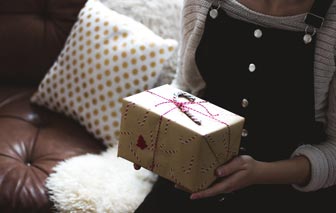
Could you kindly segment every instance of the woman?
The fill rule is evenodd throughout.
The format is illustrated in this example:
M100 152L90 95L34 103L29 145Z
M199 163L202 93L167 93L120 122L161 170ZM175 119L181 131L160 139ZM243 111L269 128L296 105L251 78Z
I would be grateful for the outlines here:
M177 87L201 97L206 100L245 117L246 119L241 142L242 150L240 155L215 170L219 180L208 189L190 195L182 190L174 188L173 183L160 178L151 192L135 213L194 212L242 212L247 210L256 212L289 211L297 210L301 212L316 209L320 212L333 206L332 202L335 198L336 172L336 83L334 76L335 69L336 25L336 2L332 0L236 0L184 0L179 68L173 83Z

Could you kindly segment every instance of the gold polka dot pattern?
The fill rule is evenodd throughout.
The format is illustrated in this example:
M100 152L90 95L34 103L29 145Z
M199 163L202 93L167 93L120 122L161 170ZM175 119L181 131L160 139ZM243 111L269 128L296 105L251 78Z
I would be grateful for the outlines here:
M120 112L122 98L153 87L158 78L164 62L171 57L177 46L177 41L170 39L164 39L155 34L149 29L140 23L126 16L120 14L108 8L97 0L89 0L79 14L78 20L73 27L64 47L57 60L44 78L35 94L31 98L31 102L48 108L57 112L63 113L79 122L98 139L103 141L105 145L112 146L116 144L119 136Z

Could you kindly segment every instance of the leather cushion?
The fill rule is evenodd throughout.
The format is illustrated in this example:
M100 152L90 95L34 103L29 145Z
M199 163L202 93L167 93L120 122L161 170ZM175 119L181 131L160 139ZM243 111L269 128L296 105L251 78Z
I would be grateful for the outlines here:
M9 1L0 1L0 45L1 49L0 54L0 84L18 82L28 84L36 84L41 81L47 71L55 60L63 46L73 24L77 19L78 13L87 0L11 0Z
M47 190L44 184L46 179L56 164L65 159L87 153L99 153L106 149L95 140L84 128L72 120L64 116L30 104L29 99L36 88L24 88L0 87L0 190L0 212L48 212L53 204L49 201Z

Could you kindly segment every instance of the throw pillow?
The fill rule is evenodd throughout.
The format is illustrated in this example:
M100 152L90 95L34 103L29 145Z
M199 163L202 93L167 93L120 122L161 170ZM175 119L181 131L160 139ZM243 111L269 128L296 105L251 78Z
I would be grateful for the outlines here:
M65 114L80 122L84 127L98 139L102 140L107 145L113 145L117 143L119 134L121 99L125 97L153 87L162 69L164 62L170 58L177 46L177 41L173 39L164 39L139 22L131 18L113 11L97 0L89 0L79 14L78 20L73 27L62 51L52 67L40 84L38 90L31 98L31 102Z
M135 19L146 26L158 35L162 37L172 38L178 41L180 40L180 34L181 16L183 4L184 0L100 0L103 4L121 14L126 15ZM158 80L157 84L171 83L171 81L175 75L176 70L177 66L178 52L177 49L173 54L164 64Z

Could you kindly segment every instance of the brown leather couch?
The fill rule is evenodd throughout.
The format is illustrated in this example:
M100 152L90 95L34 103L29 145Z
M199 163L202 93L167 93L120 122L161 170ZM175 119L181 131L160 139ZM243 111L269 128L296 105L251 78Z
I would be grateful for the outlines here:
M29 99L48 70L56 59L62 48L79 11L85 4L86 0L0 0L0 7L0 209L1 213L13 212L17 213L22 212L53 212L53 205L48 198L48 194L45 184L46 179L56 164L65 159L87 153L99 153L105 149L101 144L85 131L85 129L76 122L64 116L30 104Z

